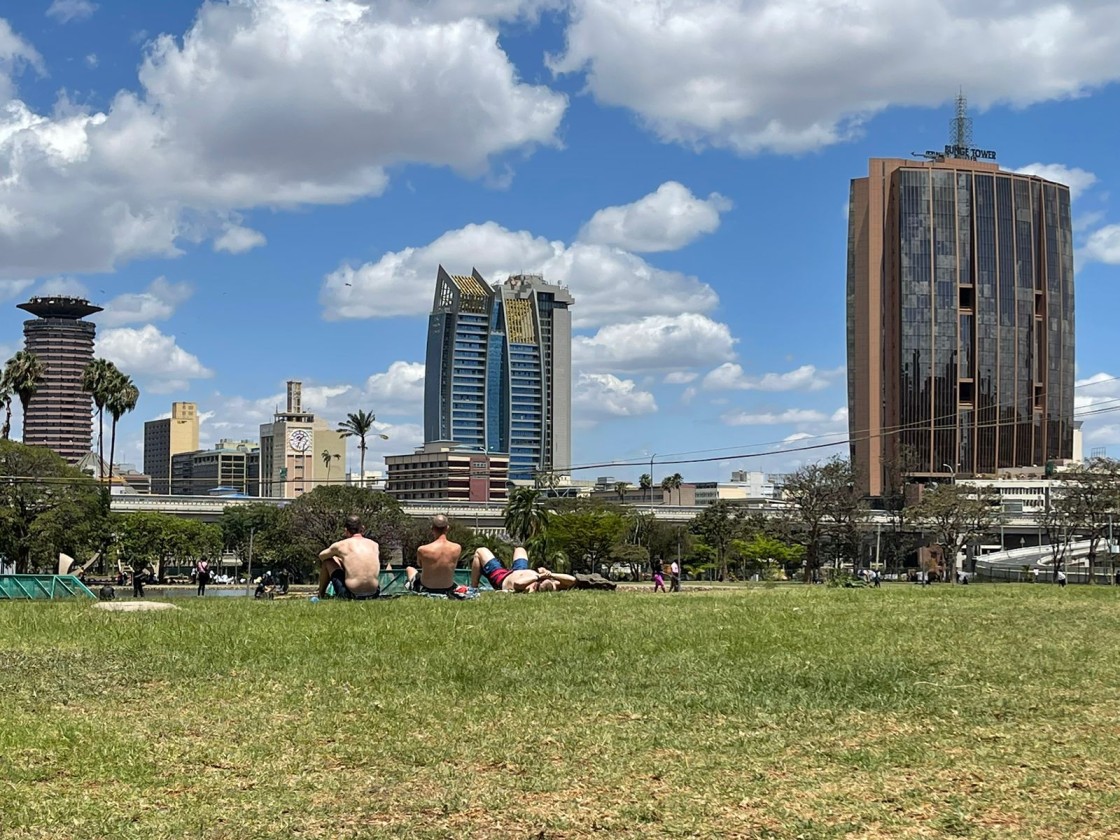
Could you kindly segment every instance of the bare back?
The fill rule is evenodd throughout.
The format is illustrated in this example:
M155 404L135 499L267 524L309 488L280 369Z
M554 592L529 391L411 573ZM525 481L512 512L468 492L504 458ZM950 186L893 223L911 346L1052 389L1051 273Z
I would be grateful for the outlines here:
M344 571L346 588L356 595L368 595L379 587L380 565L379 546L377 542L359 534L337 541L321 554L335 558Z
M444 589L454 586L454 571L461 555L462 549L459 544L447 540L446 536L441 534L433 542L417 548L417 560L421 570L421 582L424 587L435 589Z

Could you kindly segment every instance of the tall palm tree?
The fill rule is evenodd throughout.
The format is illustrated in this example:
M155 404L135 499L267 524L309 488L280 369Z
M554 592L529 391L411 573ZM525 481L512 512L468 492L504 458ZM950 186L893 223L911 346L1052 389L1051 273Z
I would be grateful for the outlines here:
M683 482L683 477L679 472L673 474L671 477L671 484L672 488L677 490L678 500L678 505L682 504L681 497L681 489Z
M139 391L129 376L117 371L106 399L105 406L112 418L111 435L111 444L109 464L109 475L111 479L113 462L115 458L115 442L117 425L123 415L135 409L140 395Z
M115 381L120 372L111 361L103 358L95 358L89 362L83 370L81 377L81 388L90 394L98 413L98 449L100 481L105 482L103 435L103 419L105 407Z
M13 395L4 371L0 370L0 406L2 406L5 412L5 418L0 436L5 440L10 439L11 419L11 400Z
M321 454L321 458L327 470L326 482L329 486L330 480L330 473L333 460L340 460L342 455L336 454L332 454L328 449L324 449Z
M514 539L524 543L534 542L538 543L542 542L549 524L549 512L540 497L538 489L533 487L519 487L511 491L504 511L504 522L506 530Z
M672 483L672 476L665 476L660 483L660 488L663 492L669 494L669 504L671 504L673 484Z
M3 375L4 380L10 391L16 394L20 401L23 414L23 432L26 439L27 415L28 406L31 398L37 389L46 371L46 366L35 354L25 350L18 351L6 362Z
M373 413L359 409L356 413L347 414L347 419L340 424L337 431L345 437L355 436L359 438L360 464L360 486L364 488L365 472L364 467L367 448L367 437L372 434L383 439L388 439L388 435L373 432L373 425L376 419Z
M624 501L627 492L630 486L627 482L617 482L612 486L618 497L620 503Z
M649 491L649 500L652 505L652 488L653 484L651 475L648 473L643 473L639 479L639 487L644 491Z

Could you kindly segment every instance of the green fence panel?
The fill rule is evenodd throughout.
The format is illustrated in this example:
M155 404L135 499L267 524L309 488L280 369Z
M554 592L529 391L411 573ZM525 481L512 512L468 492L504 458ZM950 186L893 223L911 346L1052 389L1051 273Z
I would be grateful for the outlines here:
M53 600L83 598L97 598L75 575L33 575L29 574L13 575L0 575L0 600Z

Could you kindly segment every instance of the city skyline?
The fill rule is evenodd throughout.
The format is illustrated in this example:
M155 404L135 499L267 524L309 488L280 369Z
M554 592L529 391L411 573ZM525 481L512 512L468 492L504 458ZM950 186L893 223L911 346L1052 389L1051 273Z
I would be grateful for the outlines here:
M882 0L839 11L827 27L800 2L765 2L755 11L725 0L648 4L599 0L429 3L281 0L100 4L72 0L7 8L0 19L0 156L10 171L0 182L0 350L7 357L22 346L19 303L34 295L76 294L99 306L96 351L137 380L142 399L118 427L118 461L142 464L143 426L178 400L199 405L201 447L226 439L253 439L283 403L286 380L303 380L305 406L334 425L359 408L378 415L366 469L422 444L426 323L437 264L491 278L537 273L573 294L573 460L580 480L608 473L633 482L642 472L681 472L687 480L724 480L735 469L787 472L808 460L846 454L845 303L848 186L871 157L907 157L948 143L954 98L962 85L973 106L975 146L996 151L998 164L1070 186L1078 302L1075 408L1108 411L1120 393L1120 369L1108 342L1120 287L1120 210L1113 195L1120 173L1106 126L1120 103L1120 1L1079 9L1048 1L971 12L934 0L920 16ZM1120 414L1085 414L1085 450L1120 455ZM729 456L774 451L762 459Z

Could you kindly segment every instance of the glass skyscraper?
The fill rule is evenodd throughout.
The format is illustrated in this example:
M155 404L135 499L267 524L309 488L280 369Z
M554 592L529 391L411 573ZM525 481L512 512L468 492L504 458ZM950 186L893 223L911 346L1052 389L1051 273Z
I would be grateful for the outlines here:
M852 180L850 197L847 293L848 403L852 461L870 495L881 495L892 469L919 479L965 474L994 475L1004 468L1037 466L1073 456L1074 276L1069 188L1037 177L1003 171L994 164L951 158L926 161L871 159L868 177Z
M571 319L569 308L574 301L566 288L545 283L539 275L517 275L491 287L476 270L470 275L451 275L439 267L434 304L429 323L426 365L424 426L426 442L452 441L466 447L510 455L509 475L512 480L532 480L537 472L565 473L571 465Z

